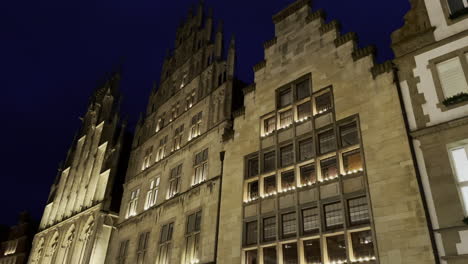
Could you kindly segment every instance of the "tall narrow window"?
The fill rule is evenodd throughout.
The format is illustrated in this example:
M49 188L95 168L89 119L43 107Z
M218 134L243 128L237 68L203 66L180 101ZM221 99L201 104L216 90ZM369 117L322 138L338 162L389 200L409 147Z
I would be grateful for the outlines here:
M468 86L464 72L459 57L456 57L451 59L447 60L436 65L439 76L440 81L443 91L445 98L451 97L460 93L468 93ZM455 2L454 0L450 2Z
M304 185L308 184L309 185L315 183L317 178L316 176L315 165L313 164L310 164L300 167L300 172L301 184Z
M263 248L263 263L266 264L277 264L278 262L277 257L277 253L276 246L270 246L272 247L267 247Z
M314 207L314 208L303 209L302 211L303 225L303 233L307 234L310 233L318 232L319 227L320 223L320 219L319 215L318 208Z
M175 129L173 143L172 150L174 151L180 149L180 148L182 145L182 141L184 129L184 125L182 124L177 128Z
M147 193L145 205L145 211L156 204L159 187L160 179L158 176L156 179L151 180L150 185L150 187Z
M258 156L248 159L247 164L247 177L245 178L249 178L257 176L259 172L259 163Z
M292 96L291 89L289 89L279 92L279 108L284 107L291 104L292 102Z
M249 199L253 200L258 198L259 196L259 186L258 181L254 181L249 183L248 184L248 199Z
M360 150L358 149L353 151L349 152L343 154L343 163L344 171L348 173L355 172L362 170L363 166L361 156Z
M129 240L125 240L120 243L117 259L117 264L125 264L127 259L127 255L128 249Z
M149 167L150 167L151 162L152 158L153 148L152 146L146 150L145 153L144 160L143 158L142 170L144 170Z
M327 153L336 149L336 143L335 134L333 130L329 130L327 131L322 133L318 135L319 145L319 150L321 154L323 154Z
M294 149L292 144L281 148L280 151L280 158L281 166L283 167L288 166L294 163Z
M245 252L245 264L258 264L258 261L257 250L250 250Z
M297 244L295 243L288 243L282 245L283 259L283 264L295 264L299 263L297 248Z
M290 170L292 171L289 171L281 173L281 187L283 191L294 189L296 185L295 182L295 175L294 170Z
M296 216L295 212L293 212L291 213L283 214L282 217L282 236L283 238L288 237L295 236L297 228L296 227Z
M316 112L319 114L323 113L331 109L332 107L332 103L330 91L326 93L316 97L315 100L316 108Z
M163 159L166 155L166 151L167 135L160 139L157 153L156 157L156 161L159 161Z
M310 159L314 157L314 149L313 142L312 138L310 138L299 142L299 159L300 161L304 161Z
M269 176L264 178L264 194L268 195L271 194L275 194L276 192L276 175L272 175L274 176Z
M206 180L208 171L208 149L205 149L195 155L194 166L194 177L191 185L195 185L200 183Z
M368 259L372 260L375 259L374 247L373 242L372 234L370 230L366 230L366 231L355 232L351 233L351 238L354 257L354 259Z
M338 235L336 236L326 237L327 249L329 263L347 263L346 244L344 235Z
M310 96L309 79L307 79L296 84L296 98L297 100L301 100L305 98Z
M275 151L272 151L264 154L263 168L263 172L268 172L274 170L276 166L275 165L275 160L276 156L275 155Z
M128 218L132 216L135 216L137 211L138 201L140 189L137 189L132 191L130 197L127 207L126 218Z
M468 216L468 153L468 145L467 145L456 147L449 150L453 165L453 169L455 176L461 199L464 206L465 211L465 215Z
M276 217L273 216L273 217L264 218L263 221L263 241L271 241L276 239Z
M245 230L246 230L245 234L246 240L245 244L248 245L256 244L257 242L257 221L250 221L252 222L248 222L244 225L246 226Z
M292 124L293 122L293 111L290 109L283 112L279 113L280 119L280 128L285 128Z
M168 198L172 198L174 196L179 192L180 184L180 179L182 171L182 164L181 164L176 167L172 169L171 168L169 183Z
M341 146L344 147L355 145L359 143L359 139L358 134L356 122L353 122L342 126L340 126L340 130Z
M196 93L194 90L192 93L187 96L186 101L186 105L185 110L187 110L191 108L195 103L195 97Z
M333 179L338 175L337 161L335 157L333 157L323 160L320 161L321 173L322 179L326 180Z
M264 120L264 135L267 135L273 133L276 128L276 116L272 116L274 117L270 117Z
M297 106L297 116L299 122L308 118L312 115L312 111L311 102L309 101L306 102Z
M325 222L327 229L341 228L343 225L343 218L342 207L341 202L335 202L337 203L328 204L324 206L325 216Z
M200 112L198 113L192 117L191 124L190 135L189 140L190 140L200 135L201 133L202 114L202 112Z
M360 198L356 198L348 200L349 216L350 221L351 225L356 225L361 224L368 223L370 218L369 213L369 211L366 197L358 197Z
M145 260L147 249L149 237L150 232L146 232L141 234L140 234L138 242L137 253L137 264L144 264L145 262Z
M318 239L312 239L308 240L304 240L303 242L304 250L303 249L304 255L304 259L306 264L313 264L322 263L321 255L321 251L320 240Z
M199 212L189 215L187 219L186 236L186 242L185 263L188 264L199 263L199 252L201 220L202 215L200 210Z
M174 224L170 223L162 226L160 234L159 255L159 260L158 264L168 264L170 263L171 251L171 243L173 231Z

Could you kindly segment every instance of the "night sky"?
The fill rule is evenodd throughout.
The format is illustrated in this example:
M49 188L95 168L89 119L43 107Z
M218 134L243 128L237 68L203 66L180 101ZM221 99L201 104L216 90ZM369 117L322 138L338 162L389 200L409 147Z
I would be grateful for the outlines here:
M140 112L144 111L153 81L158 81L163 59L167 49L173 47L176 28L188 12L189 6L198 4L198 0L83 0L77 1L49 0L45 1L29 0L9 0L0 3L0 132L0 178L1 224L15 224L19 211L28 210L39 220L60 161L64 159L73 137L80 125L79 117L85 112L89 97L99 81L123 61L122 91L124 95L123 110L128 117L131 125L135 123ZM225 42L229 41L231 34L236 36L238 77L248 83L252 82L253 76L252 66L263 59L263 43L274 37L274 28L271 17L295 0L205 0L205 7L213 7L215 20L224 20ZM359 34L360 46L375 44L378 48L378 62L394 58L390 46L390 33L403 25L403 17L409 8L408 0L377 1L373 0L314 0L313 9L323 8L327 14L327 20L337 19L343 24L343 32L355 31Z

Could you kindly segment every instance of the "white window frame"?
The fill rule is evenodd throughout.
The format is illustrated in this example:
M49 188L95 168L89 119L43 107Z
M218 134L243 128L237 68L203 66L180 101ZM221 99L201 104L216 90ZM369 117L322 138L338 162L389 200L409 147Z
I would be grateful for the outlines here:
M156 156L156 162L157 162L165 158L166 154L167 134L166 136L162 137L159 142L159 145Z
M204 149L196 154L194 160L194 172L192 180L192 186L196 185L206 180L207 179L208 169L208 149ZM197 157L201 154L201 157L199 161L197 161ZM203 156L207 155L206 156L206 157Z
M138 188L131 191L129 200L127 205L126 218L129 218L136 215L137 211L138 202L140 190L140 188Z
M160 177L156 177L156 178L150 181L150 187L147 193L145 205L144 209L146 210L150 208L156 204L159 188L160 181Z
M192 117L190 131L189 136L189 140L191 140L201 135L201 126L203 114L203 112L200 112L198 113Z
M464 216L468 216L468 194L466 198L463 196L462 189L464 187L468 187L468 180L464 181L462 181L458 178L462 177L458 175L458 172L457 167L462 165L457 165L454 159L452 152L456 150L464 149L465 153L465 154L468 158L468 139L467 139L457 143L448 145L448 152L451 165L454 178L457 189L460 199L464 212Z

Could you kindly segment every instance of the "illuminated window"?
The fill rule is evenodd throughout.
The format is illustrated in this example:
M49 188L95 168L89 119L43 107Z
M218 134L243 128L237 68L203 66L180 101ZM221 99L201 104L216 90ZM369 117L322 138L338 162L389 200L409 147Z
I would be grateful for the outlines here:
M184 125L182 123L182 125L175 129L173 143L172 150L174 151L180 149L180 148L182 145L182 141L184 129Z
M144 160L143 158L142 170L144 170L149 167L150 167L152 156L153 151L153 147L152 146L146 150L145 153Z
M131 192L130 199L128 203L126 215L126 218L136 215L138 203L138 201L140 189L136 189Z
M195 155L194 166L194 177L191 185L195 185L200 183L206 180L208 171L208 149L205 149Z
M337 161L335 157L333 157L323 160L320 161L321 173L322 179L331 179L335 178L338 174Z
M272 194L276 193L277 188L276 185L276 175L272 175L274 176L269 176L264 178L264 194Z
M149 232L145 232L145 233L140 234L138 242L137 253L137 264L141 264L145 263L145 259L148 245L149 235L150 234Z
M299 142L299 161L304 161L310 159L314 157L314 149L313 142L312 138L310 138Z
M198 113L192 117L191 122L190 136L189 139L190 140L200 135L201 133L202 114L202 112L200 112Z
M295 264L299 263L297 248L297 244L295 243L288 243L282 245L283 260L283 264Z
M247 222L245 225L246 229L245 227L246 232L245 235L246 239L245 244L248 245L256 244L257 242L257 221L250 221L252 222Z
M299 100L303 99L310 96L309 80L307 79L296 84L296 99Z
M452 162L454 174L455 174L456 181L461 199L464 206L465 211L465 215L468 215L468 153L468 145L464 145L453 148L449 150Z
M276 166L275 165L275 160L276 156L275 155L275 151L272 151L264 154L263 163L263 172L268 172L274 170Z
M151 180L150 185L150 187L147 193L145 205L145 211L156 204L159 187L160 179L158 176L156 179Z
M340 126L340 130L341 146L344 147L355 145L359 143L359 139L358 134L356 122L353 122L342 126Z
M343 154L343 165L345 172L349 173L350 172L356 172L362 170L363 166L362 161L361 154L359 149L349 152Z
M258 261L257 250L250 250L245 252L245 264L258 264Z
M282 167L288 166L294 163L294 149L292 144L281 148L280 151L280 163Z
M171 243L173 231L174 224L170 223L162 226L160 235L159 254L159 264L169 264L170 260L171 252Z
M259 171L259 163L258 156L248 159L247 164L248 162L247 169L247 177L245 178L250 178L258 175Z
M328 131L321 133L318 135L319 145L319 150L321 154L324 154L335 150L336 148L336 143L335 134L333 130L328 130Z
M330 91L326 93L316 97L315 100L316 108L316 112L319 114L323 113L331 109L332 107L332 103Z
M335 236L327 237L326 240L327 249L328 257L329 262L340 263L347 263L346 244L344 235L339 235Z
M360 260L371 260L375 259L374 246L372 236L372 234L370 230L366 230L366 231L355 232L351 233L352 249L353 249L354 259L359 261Z
M158 149L156 156L156 162L160 161L160 160L164 159L165 155L166 155L166 151L167 135L160 139Z
M315 264L322 263L321 255L321 251L320 240L318 239L312 239L308 240L304 240L303 243L304 251L303 249L304 255L304 259L306 264Z
M292 93L291 89L289 89L279 92L279 108L284 107L291 104L292 102Z
M289 171L281 173L281 187L283 191L292 189L292 188L296 186L295 183L295 177L294 170L290 170L292 171Z
M315 183L317 178L316 179L316 174L315 165L313 164L310 164L300 167L300 173L301 183L302 185L311 184Z
M266 264L277 264L277 253L276 246L270 246L272 247L267 247L263 248L263 263Z
M259 197L259 186L258 181L248 182L248 198L251 199L255 199Z
M280 128L284 128L287 127L293 123L293 111L291 109L284 111L279 114L280 118Z
M195 103L195 96L196 94L194 90L192 93L187 96L186 101L186 105L185 110L187 110L191 108Z
M358 197L360 198L356 198L348 200L349 215L350 219L350 223L353 225L368 223L369 221L370 216L369 215L369 211L367 203L367 198L365 197Z
M284 214L280 217L282 217L282 236L283 238L288 237L295 236L297 228L296 217L295 211L291 213Z
M342 206L341 202L335 202L337 203L328 204L324 206L325 220L325 222L327 229L341 228L343 225L343 219Z
M269 217L263 219L263 241L271 241L276 239L276 217Z
M276 128L276 116L275 116L268 118L264 120L264 134L266 135L272 133Z
M125 264L126 262L128 250L129 240L125 240L120 243L117 259L117 264Z
M164 112L158 120L156 128L156 132L157 132L163 128L165 124L165 114Z
M182 171L182 164L181 164L176 167L172 169L171 168L169 183L168 198L172 198L174 196L178 193L179 193L180 184L180 180Z
M199 263L199 251L200 239L201 219L202 215L200 210L199 212L189 215L187 219L186 236L186 242L185 263L188 264Z
M306 102L297 106L297 117L299 121L309 118L312 114L312 109L310 100Z
M313 208L302 209L303 227L303 232L306 233L311 233L318 232L319 227L320 223L320 220L318 208L315 207Z

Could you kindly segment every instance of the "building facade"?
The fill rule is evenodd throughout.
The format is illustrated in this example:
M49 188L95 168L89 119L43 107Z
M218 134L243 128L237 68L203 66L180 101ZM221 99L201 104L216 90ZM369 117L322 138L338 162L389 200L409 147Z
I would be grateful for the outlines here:
M393 47L396 57L395 62L399 69L400 88L407 118L411 139L418 165L421 188L427 203L427 210L431 223L431 227L437 246L440 263L468 263L468 106L468 7L467 2L462 0L413 0L411 9L405 17L405 25L392 34Z
M434 263L434 257L426 218L417 180L391 63L375 64L373 47L358 48L357 37L354 33L340 34L339 22L324 23L325 15L322 11L311 12L310 1L299 0L274 16L275 38L265 43L265 59L254 67L256 84L244 89L244 108L236 113L233 136L225 145L226 152L223 179L218 263L264 264L269 263L392 263Z
M60 170L55 182L52 186L39 228L39 232L35 235L30 256L28 263L46 264L59 263L103 263L108 247L112 230L114 230L120 204L122 180L126 169L125 140L126 142L125 128L122 124L118 113L120 102L119 87L120 74L115 74L97 89L91 98L86 114L82 119L83 124L67 155L66 161Z
M215 30L211 11L205 15L202 2L196 10L191 10L177 31L174 51L169 53L163 65L159 87L154 89L149 99L146 113L140 120L136 129L129 165L125 181L122 203L118 222L107 257L106 263L158 263L162 264L175 263L214 263L217 254L216 249L218 237L219 207L222 165L223 140L228 132L232 130L231 113L240 92L234 79L235 51L234 39L231 40L226 53L223 47L222 23L218 23Z
M14 226L9 229L8 234L5 239L1 238L0 251L0 264L27 264L28 258L30 252L32 240L37 229L37 224L33 221L28 213L24 212L20 214L18 224Z

